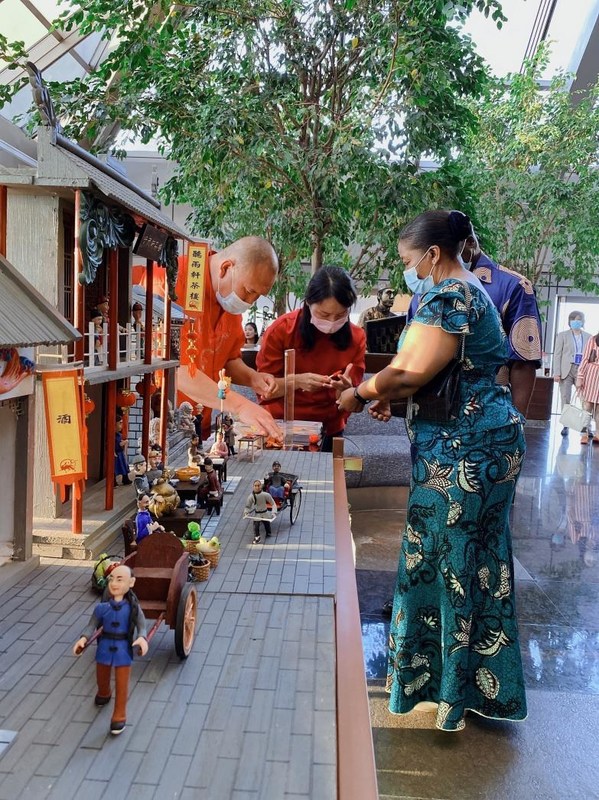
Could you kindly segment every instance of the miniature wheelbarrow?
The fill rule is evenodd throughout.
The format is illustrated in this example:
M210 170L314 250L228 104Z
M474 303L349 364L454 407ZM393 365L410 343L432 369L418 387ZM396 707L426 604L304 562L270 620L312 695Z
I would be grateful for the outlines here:
M148 632L147 639L149 644L163 621L174 630L174 644L176 653L181 660L187 658L192 649L196 628L198 604L196 590L193 584L188 582L189 555L176 536L171 533L158 531L142 539L136 550L126 557L122 563L130 567L135 577L134 591L139 601L140 606L147 620L155 620ZM99 628L86 643L87 648L101 633L103 628Z

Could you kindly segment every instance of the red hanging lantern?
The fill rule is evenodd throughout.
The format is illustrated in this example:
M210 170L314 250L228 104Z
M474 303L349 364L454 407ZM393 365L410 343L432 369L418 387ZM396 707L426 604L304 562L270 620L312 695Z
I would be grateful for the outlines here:
M93 400L86 394L84 396L84 411L86 418L95 410L95 404Z
M138 396L135 392L125 389L121 389L117 391L116 404L123 409L131 407L137 402Z
M140 396L142 396L144 392L144 381L142 380L136 384L136 389ZM149 385L149 396L153 395L158 389L158 387L152 381Z

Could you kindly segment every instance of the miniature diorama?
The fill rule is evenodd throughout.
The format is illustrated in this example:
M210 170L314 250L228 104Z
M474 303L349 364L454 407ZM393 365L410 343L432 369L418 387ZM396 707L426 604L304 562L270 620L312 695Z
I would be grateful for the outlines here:
M102 314L99 309L92 309L89 316L90 322L92 323L94 332L94 365L99 366L103 363L104 343L104 330L103 326L104 322Z
M367 322L374 320L387 318L395 316L391 310L395 299L396 291L388 287L380 287L377 292L377 305L364 310L360 315L358 322L359 326L365 328Z
M265 537L268 538L272 536L271 523L275 518L277 511L275 502L273 498L268 492L264 491L262 481L254 480L252 492L248 497L245 506L243 518L253 520L253 543L258 545L261 541L260 530L260 523L264 524Z
M150 512L159 520L163 517L174 513L180 504L180 498L175 488L164 476L158 479L153 487L149 507Z
M200 479L197 496L200 507L215 511L218 516L221 510L224 492L211 458L207 456L204 460L204 480Z
M115 458L114 475L114 486L118 486L117 477L121 476L122 485L130 485L132 482L129 477L130 468L126 456L127 440L122 438L123 423L122 418L117 418L115 428L115 447L114 454Z
M191 467L202 463L203 459L203 453L201 449L201 441L199 436L196 432L191 438L190 444L187 451L188 461L188 466Z
M144 456L140 454L135 456L131 460L131 464L133 468L134 475L133 482L135 492L137 498L145 494L150 494L151 486L147 473L147 462Z
M125 729L129 680L134 647L138 647L143 657L147 652L148 646L145 616L132 589L136 581L129 566L121 565L114 568L108 577L107 601L99 603L94 609L88 628L75 644L73 650L76 656L80 655L95 635L97 641L96 664L97 692L95 698L95 705L100 707L109 703L112 697L111 682L111 672L114 667L115 681L115 702L110 727L111 734L118 735Z
M235 448L235 429L233 420L231 416L225 414L222 419L222 426L223 438L227 448L228 455L236 455Z
M272 471L266 474L264 481L264 490L270 494L273 498L278 512L285 510L288 506L290 510L290 521L291 525L295 524L298 517L302 502L302 488L298 481L298 476L294 474L282 472L280 462L275 460L272 465Z
M165 529L153 516L149 510L151 499L149 495L145 494L137 499L138 510L135 519L135 543L137 544L147 536L158 530L164 531Z
M224 431L218 431L215 440L210 449L209 454L210 456L214 456L218 458L227 458L229 454L229 448L224 438Z
M192 434L195 433L195 424L194 420L193 407L191 403L184 401L179 407L177 413L177 429L186 433Z

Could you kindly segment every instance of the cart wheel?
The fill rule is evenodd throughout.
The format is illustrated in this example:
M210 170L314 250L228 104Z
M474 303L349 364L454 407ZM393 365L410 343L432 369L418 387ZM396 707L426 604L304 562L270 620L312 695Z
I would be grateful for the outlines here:
M290 521L292 526L294 524L298 517L302 502L302 492L300 487L290 495Z
M188 583L182 589L177 611L175 633L175 650L178 657L182 659L186 659L191 651L194 639L197 616L197 594L194 586Z

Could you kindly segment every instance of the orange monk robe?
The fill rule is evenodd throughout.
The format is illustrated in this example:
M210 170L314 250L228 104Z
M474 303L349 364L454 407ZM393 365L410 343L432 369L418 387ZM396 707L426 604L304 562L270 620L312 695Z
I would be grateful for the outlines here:
M215 291L212 286L210 271L208 262L205 272L204 301L203 312L187 311L181 335L180 355L181 369L189 370L188 340L187 335L190 329L190 319L195 319L194 328L196 335L195 344L197 348L194 360L195 366L217 383L219 370L225 368L228 361L241 357L241 348L245 341L241 315L234 315L224 311L216 299ZM185 297L187 262L187 256L179 256L179 270L176 288L176 294L179 302L183 302ZM164 292L165 270L158 270L154 278L154 292L162 296ZM210 434L211 420L211 409L205 408L203 412L202 434L204 439ZM133 276L134 282L145 286L145 267L134 267ZM177 405L186 400L195 406L196 400L181 392L177 392Z

